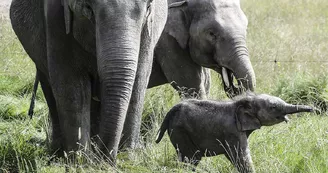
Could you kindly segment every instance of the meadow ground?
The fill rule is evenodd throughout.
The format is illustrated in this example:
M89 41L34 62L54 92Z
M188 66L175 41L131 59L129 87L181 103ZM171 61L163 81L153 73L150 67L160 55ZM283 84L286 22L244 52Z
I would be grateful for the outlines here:
M315 173L328 172L328 119L326 111L328 104L328 11L328 1L322 0L296 0L241 0L242 6L249 20L248 37L248 46L257 78L257 93L269 93L280 97L292 103L303 103L317 106L322 110L321 114L301 114L291 117L291 122L263 128L254 132L249 139L253 159L257 172L276 172ZM51 161L52 156L47 151L47 144L46 135L48 126L46 105L40 88L37 94L36 114L31 121L27 114L35 70L34 65L25 53L13 32L6 15L1 14L0 19L0 172L64 172L66 166L70 172L111 172L115 170L119 172L186 172L192 170L184 165L178 162L174 149L166 135L163 141L159 144L155 144L154 140L158 127L166 112L179 101L178 94L168 85L161 86L147 91L147 97L144 110L142 131L144 147L135 151L119 153L116 168L109 167L104 161L96 162L83 157L83 153L73 164L64 159ZM195 172L232 172L236 171L226 158L222 156L203 159ZM210 98L214 99L226 99L221 86L221 81L213 71Z

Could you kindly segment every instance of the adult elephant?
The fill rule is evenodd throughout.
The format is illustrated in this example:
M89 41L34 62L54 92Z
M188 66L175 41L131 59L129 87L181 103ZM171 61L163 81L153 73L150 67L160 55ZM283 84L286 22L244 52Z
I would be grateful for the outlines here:
M13 29L28 54L35 63L42 88L48 104L52 126L52 146L54 150L60 148L65 151L77 151L81 145L87 149L90 145L90 118L99 116L98 145L101 150L113 160L115 160L124 123L128 123L130 128L126 132L131 136L130 145L131 147L138 138L141 114L145 92L150 74L154 47L165 25L167 13L167 2L162 0L25 0L13 0L11 5L10 14ZM90 111L93 104L92 98L95 83L100 83L101 105L99 113Z
M155 57L153 69L148 87L156 86L168 82L175 81L174 88L196 88L191 92L195 91L204 95L202 66L210 68L221 74L226 94L231 97L237 95L245 89L253 91L256 83L255 74L250 61L248 51L246 45L246 33L248 21L244 13L241 9L239 0L168 0L169 7L168 18L164 30L155 49ZM239 86L234 86L234 76Z

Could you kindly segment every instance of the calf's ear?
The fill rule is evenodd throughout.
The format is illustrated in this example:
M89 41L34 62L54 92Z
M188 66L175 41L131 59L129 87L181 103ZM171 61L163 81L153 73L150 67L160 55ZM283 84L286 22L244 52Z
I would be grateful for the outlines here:
M243 101L242 104L239 105L236 111L236 125L238 130L241 131L246 131L251 130L260 129L261 125L260 121L259 120L256 116L256 112L255 114L254 112L250 101Z

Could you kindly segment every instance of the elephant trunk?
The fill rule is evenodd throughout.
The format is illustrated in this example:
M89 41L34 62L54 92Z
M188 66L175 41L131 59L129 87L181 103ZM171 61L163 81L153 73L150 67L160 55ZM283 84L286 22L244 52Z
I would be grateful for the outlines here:
M243 89L254 91L256 83L255 74L255 73L251 64L250 60L248 56L238 56L240 57L236 58L236 62L232 64L231 69L234 75L238 82L238 83L242 90Z
M285 108L286 112L286 114L290 114L302 112L312 112L313 110L313 108L309 106L303 105L295 105L287 104Z
M115 160L121 135L129 104L135 79L137 67L140 44L141 22L137 22L136 19L132 19L128 16L119 16L119 20L110 19L114 17L117 18L117 16L110 16L105 8L95 14L96 24L97 63L99 78L101 85L101 118L99 130L99 137L98 146L103 151L107 151L106 155L111 159ZM116 15L125 15L120 13L119 13Z
M247 48L245 45L245 41L241 41L236 44L231 52L229 56L230 57L228 62L223 64L224 67L227 67L231 74L229 74L230 76L225 77L224 72L225 68L223 68L222 73L221 72L223 79L227 78L229 79L230 87L232 87L232 92L234 93L228 93L233 95L240 94L241 91L247 90L254 91L256 84L255 73L252 66L249 56ZM232 74L236 79L238 83L239 87L235 88L233 85ZM227 82L227 80L225 80L225 85Z

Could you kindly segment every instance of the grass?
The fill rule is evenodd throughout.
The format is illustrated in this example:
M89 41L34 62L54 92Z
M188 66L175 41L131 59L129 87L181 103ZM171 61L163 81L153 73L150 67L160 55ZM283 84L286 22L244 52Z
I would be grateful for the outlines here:
M299 104L303 104L312 103L318 109L318 113L322 112L326 112L328 107L328 80L327 76L320 76L316 78L310 76L300 75L298 74L288 80L279 80L278 86L277 86L275 92L274 90L274 95L277 95L286 101L290 103ZM286 77L283 78L286 79Z
M289 0L241 0L242 7L249 19L248 36L248 46L252 62L257 78L257 92L276 95L291 103L298 103L314 105L322 110L320 116L316 114L302 114L293 116L288 124L283 123L270 127L265 127L254 132L249 139L252 156L257 172L302 172L307 173L328 172L328 120L327 113L328 73L327 69L328 63L328 27L326 23L328 16L328 2L323 0L312 1L308 0L297 1ZM27 113L35 71L34 65L25 53L13 32L7 19L0 19L0 153L0 172L64 172L67 167L72 172L191 172L191 168L178 162L174 149L166 135L160 144L154 143L157 130L166 112L179 101L178 94L168 85L161 86L148 90L143 117L142 131L144 148L133 151L119 153L116 168L108 166L105 161L95 162L87 159L87 163L82 163L78 160L70 164L64 159L51 160L52 156L47 151L47 108L40 88L37 95L36 114L32 120L27 117ZM236 171L224 155L203 159L195 172L232 172ZM213 71L210 96L213 99L225 99L220 80Z

